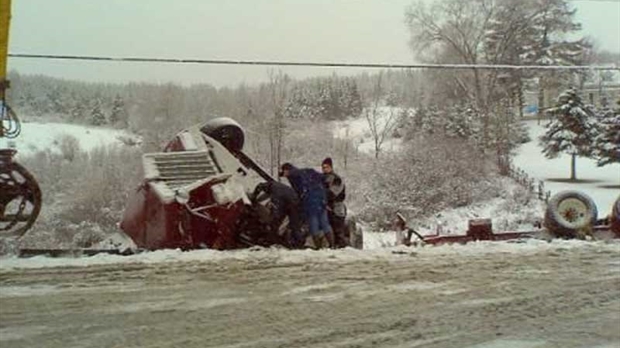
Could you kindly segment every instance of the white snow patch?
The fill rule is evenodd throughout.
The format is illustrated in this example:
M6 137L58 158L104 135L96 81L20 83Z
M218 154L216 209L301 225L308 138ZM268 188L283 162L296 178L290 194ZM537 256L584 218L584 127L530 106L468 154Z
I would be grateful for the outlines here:
M22 123L22 127L21 134L15 139L8 139L4 138L0 139L0 148L15 147L20 155L27 155L48 149L58 152L60 151L58 142L62 137L67 135L75 137L79 142L81 149L88 152L98 147L104 146L115 145L124 146L122 139L130 139L135 142L140 143L139 137L125 131L116 129L96 127L91 127L79 125L59 123L36 123Z
M129 250L136 250L138 249L134 241L128 236L122 232L119 231L109 235L102 241L92 246L92 249L102 250L109 249L116 249L121 251L121 252Z
M157 298L156 301L130 303L111 305L103 309L102 313L127 313L150 312L173 311L185 309L190 310L208 309L221 306L239 304L248 301L244 298L219 298L205 299L197 302L193 301L190 303L181 299L165 299Z
M0 341L6 341L21 340L32 336L36 336L50 331L49 327L43 326L20 326L18 327L6 327L0 328Z
M429 282L417 281L411 281L409 282L405 282L388 286L389 289L399 292L421 291L432 290L446 285L447 284Z
M317 284L315 285L311 285L299 287L294 288L288 291L282 293L281 295L285 296L286 295L293 295L310 292L315 291L319 291L328 289L333 287L333 285L329 284Z
M47 285L35 285L31 286L0 286L0 298L15 297L20 297L27 296L25 297L47 295L52 293L56 293L61 291L61 289L55 286Z
M374 142L368 121L362 112L361 117L340 121L333 121L331 128L335 138L352 141L358 151L369 154L374 154L375 148ZM382 130L386 123L392 115L397 115L394 117L399 117L402 112L402 108L388 107L380 107L378 110L379 114L377 120L378 129ZM381 152L393 152L402 149L402 139L392 137L393 133L389 131L381 147Z
M470 300L462 301L458 303L459 305L468 306L480 306L490 304L496 304L508 302L512 301L514 299L511 297L503 297L499 298L483 298Z
M331 302L344 298L344 293L333 293L329 294L318 295L308 296L303 299L306 299L313 302Z

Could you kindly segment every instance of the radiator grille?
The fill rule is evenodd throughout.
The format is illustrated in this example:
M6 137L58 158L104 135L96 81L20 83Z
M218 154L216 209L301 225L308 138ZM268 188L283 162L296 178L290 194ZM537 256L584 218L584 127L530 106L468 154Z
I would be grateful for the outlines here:
M158 181L165 184L172 191L197 181L220 173L218 169L207 151L184 151L180 152L175 152L153 153L145 154L143 158L146 179L150 181Z

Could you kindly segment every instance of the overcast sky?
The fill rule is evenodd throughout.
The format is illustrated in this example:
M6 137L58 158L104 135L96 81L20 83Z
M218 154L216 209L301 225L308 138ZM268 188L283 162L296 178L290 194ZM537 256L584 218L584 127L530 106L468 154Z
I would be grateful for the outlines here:
M13 6L10 48L11 53L160 57L179 58L359 62L410 63L414 57L407 45L409 36L404 20L404 10L413 0L141 0L13 0ZM266 79L267 67L174 65L31 60L11 58L8 67L23 73L38 73L77 80L116 82L142 81L192 83L208 83L218 86L233 86L243 83L254 83ZM577 18L583 25L584 33L596 39L602 48L620 53L620 2L590 1L573 2L578 10ZM284 72L300 77L322 74L329 74L334 70L314 68L282 68ZM339 75L352 72L338 70Z

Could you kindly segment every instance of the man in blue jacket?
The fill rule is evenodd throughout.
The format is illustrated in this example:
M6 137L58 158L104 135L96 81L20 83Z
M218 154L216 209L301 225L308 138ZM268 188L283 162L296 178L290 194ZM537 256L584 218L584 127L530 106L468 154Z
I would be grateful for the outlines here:
M309 226L310 235L312 236L315 246L318 249L330 246L328 241L334 237L329 223L326 209L327 199L324 183L323 175L313 169L309 168L298 169L290 163L286 163L281 166L280 176L286 177L299 196L302 204L304 214Z

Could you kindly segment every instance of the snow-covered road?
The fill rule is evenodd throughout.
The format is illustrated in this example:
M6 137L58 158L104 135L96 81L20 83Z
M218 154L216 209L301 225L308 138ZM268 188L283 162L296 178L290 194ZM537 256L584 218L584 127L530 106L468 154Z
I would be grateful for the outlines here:
M165 251L127 257L110 256L76 259L0 259L0 347L378 347L616 347L620 342L620 243L565 241L546 242L532 241L526 243L478 243L470 245L401 249L324 251L248 250L233 252L199 251L192 252Z

